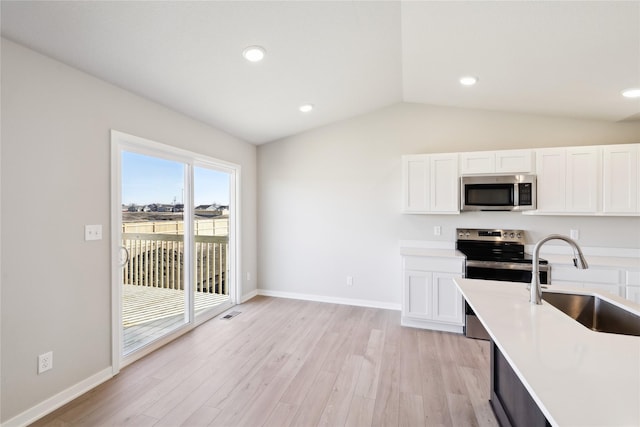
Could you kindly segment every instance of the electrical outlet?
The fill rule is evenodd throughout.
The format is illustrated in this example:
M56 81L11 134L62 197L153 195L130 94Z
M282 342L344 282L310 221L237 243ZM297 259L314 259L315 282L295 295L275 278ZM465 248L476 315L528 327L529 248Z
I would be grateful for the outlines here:
M351 276L347 276L346 283L347 286L353 286L353 277Z
M251 280L251 276L250 272L246 272L246 280L249 281Z
M50 352L45 353L38 356L38 374L41 374L53 368L53 354L50 350Z
M441 226L434 226L433 231L434 235L436 236L440 236L441 234Z
M571 239L578 240L579 238L579 230L577 229L571 229L570 231L570 235Z

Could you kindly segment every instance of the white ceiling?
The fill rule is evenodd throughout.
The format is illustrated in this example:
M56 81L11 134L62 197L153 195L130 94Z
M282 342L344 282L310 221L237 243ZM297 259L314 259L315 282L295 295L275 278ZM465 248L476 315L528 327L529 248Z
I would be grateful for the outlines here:
M3 36L258 145L400 102L408 102L608 120L640 120L640 99L624 99L619 92L630 87L640 87L640 1L467 1L255 1L98 2L94 1L44 2L2 0L1 8ZM267 48L266 60L258 64L247 63L240 55L245 47L256 44ZM470 88L459 86L458 77L469 74L480 77L477 85ZM297 106L310 102L316 107L312 113L300 113Z

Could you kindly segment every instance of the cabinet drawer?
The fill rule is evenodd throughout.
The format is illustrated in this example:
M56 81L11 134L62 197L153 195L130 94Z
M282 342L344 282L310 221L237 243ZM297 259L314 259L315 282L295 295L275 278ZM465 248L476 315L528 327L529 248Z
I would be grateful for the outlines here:
M566 281L586 283L619 284L621 283L621 271L617 269L601 269L591 268L583 270L576 269L572 267L566 267L552 266L551 273L551 280L552 284L555 280L562 281Z
M407 270L446 272L463 274L464 270L464 265L463 260L459 259L446 258L430 257L406 256L404 259L404 269Z
M589 289L599 291L604 291L611 294L618 296L625 297L625 288L622 286L614 284L590 283L586 283L584 286L585 289Z

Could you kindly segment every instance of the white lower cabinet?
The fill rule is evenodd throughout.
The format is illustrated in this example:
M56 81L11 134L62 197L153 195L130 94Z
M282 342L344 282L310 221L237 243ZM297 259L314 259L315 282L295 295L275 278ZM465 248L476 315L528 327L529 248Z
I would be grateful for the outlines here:
M464 321L462 312L463 308L463 298L458 289L454 281L454 277L462 277L462 274L442 273L432 272L433 304L433 320L440 322L456 325L463 325Z
M640 304L640 270L629 270L625 272L626 279L625 282L626 288L625 292L626 292L625 298L632 301L636 303Z
M567 264L554 264L551 265L551 285L562 285L606 292L629 300L634 302L640 304L640 269L629 267L603 266L604 265L592 266L584 270L579 270L572 266Z
M566 285L574 287L581 287L587 289L603 291L618 296L625 297L625 286L623 280L624 270L614 267L590 267L587 269L581 270L569 265L563 264L557 265L553 264L551 267L551 285Z
M403 258L403 274L402 325L421 328L461 333L464 324L463 309L463 298L455 283L454 278L463 276L463 259L449 259L430 257L421 257L409 256ZM432 271L434 270L447 270L445 271Z

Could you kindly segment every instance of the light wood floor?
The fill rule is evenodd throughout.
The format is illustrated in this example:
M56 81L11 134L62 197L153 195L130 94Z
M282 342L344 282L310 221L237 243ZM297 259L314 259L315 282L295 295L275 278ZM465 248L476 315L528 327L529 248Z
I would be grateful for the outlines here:
M92 426L115 425L144 426L344 426L497 426L488 402L489 386L489 347L487 342L469 339L464 336L400 327L400 312L385 310L264 297L258 297L232 309L242 313L229 320L216 318L126 368L116 377L54 412L35 424L39 426Z

